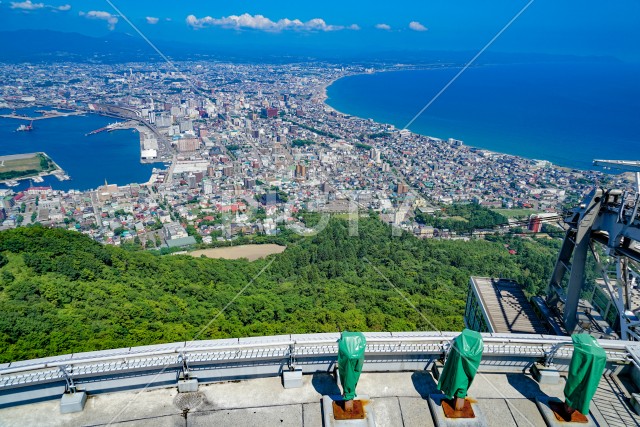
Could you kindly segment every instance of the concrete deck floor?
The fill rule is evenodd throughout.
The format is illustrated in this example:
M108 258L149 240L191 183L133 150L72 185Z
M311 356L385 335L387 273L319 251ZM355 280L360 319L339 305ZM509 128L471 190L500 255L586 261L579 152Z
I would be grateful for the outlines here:
M279 378L266 378L243 381L200 385L198 393L177 394L177 388L171 388L103 394L89 397L83 412L63 415L59 413L59 400L44 402L0 410L0 426L154 426L322 426L320 398L325 394L340 394L332 376L325 373L304 376L302 388L284 390ZM426 398L430 394L436 393L436 382L429 372L363 373L358 386L359 394L369 394L377 426L421 427L434 426ZM558 385L539 385L528 374L516 373L510 374L484 373L477 376L470 390L470 397L476 399L491 426L507 427L516 426L545 426L544 422L534 402L536 396L563 397L564 377ZM640 419L630 408L624 391L614 379L604 377L591 407L591 413L601 426L640 426Z

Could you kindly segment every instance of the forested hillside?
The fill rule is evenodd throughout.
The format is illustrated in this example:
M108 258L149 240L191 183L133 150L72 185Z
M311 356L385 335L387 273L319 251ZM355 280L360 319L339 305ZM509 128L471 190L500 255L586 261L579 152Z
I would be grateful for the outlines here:
M497 238L495 242L419 240L412 236L392 237L391 229L373 217L360 220L358 237L349 237L347 221L332 219L325 230L314 237L292 239L287 250L275 256L275 260L197 339L277 334L337 331L344 329L367 331L431 330L461 330L469 275L496 275L516 279L527 285L529 291L536 291L547 282L559 243ZM167 342L190 340L248 283L268 264L271 258L250 263L243 260L216 260L179 255L162 256L146 251L133 251L101 245L78 233L38 227L24 227L0 233L0 362L75 352ZM385 277L403 293L427 318L427 322L394 290Z
M455 204L444 207L442 211L434 215L424 214L416 210L416 221L419 223L432 226L441 229L448 229L460 233L470 233L477 229L487 229L494 228L499 225L503 225L507 223L508 219L504 216L489 209L474 203L466 204Z

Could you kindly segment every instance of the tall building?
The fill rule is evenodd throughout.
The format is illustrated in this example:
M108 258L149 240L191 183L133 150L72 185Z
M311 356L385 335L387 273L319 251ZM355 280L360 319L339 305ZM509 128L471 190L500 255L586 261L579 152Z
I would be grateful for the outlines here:
M235 175L239 175L242 174L242 165L240 162L236 161L234 162L233 163L233 172Z
M172 124L172 119L170 115L166 113L158 113L160 114L155 114L155 119L154 121L158 128L159 127L170 127Z
M267 117L268 118L273 118L277 117L278 113L278 109L274 107L268 107L264 109L263 110L263 115Z
M376 163L380 163L381 161L381 151L375 148L371 148L370 153L370 158Z
M203 181L203 191L205 195L208 195L213 193L213 181L207 179Z
M179 123L179 127L181 134L182 132L193 131L193 124L191 120L184 120Z
M252 189L255 187L256 183L255 179L248 178L244 178L243 184L244 184L245 189Z
M196 188L197 184L195 175L194 175L190 173L187 178L188 185L190 189L192 189Z
M300 178L306 178L307 176L307 168L305 165L297 164L295 170L295 177Z

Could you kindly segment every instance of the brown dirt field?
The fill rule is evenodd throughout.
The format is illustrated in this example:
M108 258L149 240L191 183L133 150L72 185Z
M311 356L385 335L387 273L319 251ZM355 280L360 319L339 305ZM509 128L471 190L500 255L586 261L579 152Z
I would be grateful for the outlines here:
M275 254L283 252L287 247L274 244L267 244L257 245L253 244L251 245L245 245L207 249L194 251L189 253L191 256L198 257L204 255L209 258L235 259L246 258L250 261L253 261L271 254Z

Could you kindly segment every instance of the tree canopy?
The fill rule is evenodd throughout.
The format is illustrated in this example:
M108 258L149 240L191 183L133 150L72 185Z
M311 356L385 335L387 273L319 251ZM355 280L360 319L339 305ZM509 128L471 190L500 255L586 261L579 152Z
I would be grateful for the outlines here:
M524 283L530 292L538 292L547 281L557 253L557 241L544 243L518 238L464 241L420 240L408 234L393 238L390 227L373 218L360 219L358 236L349 236L349 222L333 217L324 230L311 238L284 233L289 247L283 253L255 261L196 258L186 255L159 255L149 251L128 251L119 247L104 246L77 232L33 226L0 232L0 362L76 352L187 340L264 335L341 331L461 330L469 275L508 277ZM205 330L200 332L216 315L216 320ZM238 297L233 299L247 284L251 284ZM232 301L224 313L219 312ZM507 247L517 249L515 255Z
M469 233L477 229L481 229L492 228L498 225L507 225L508 219L504 216L480 205L475 203L468 204L456 204L444 207L442 212L435 215L424 214L416 210L416 221L422 224L433 226L440 229L447 229L461 233Z

